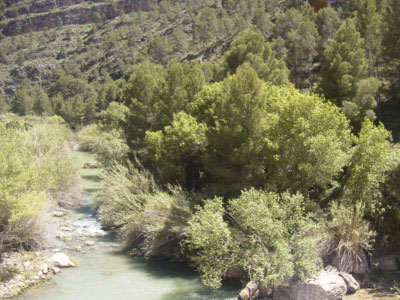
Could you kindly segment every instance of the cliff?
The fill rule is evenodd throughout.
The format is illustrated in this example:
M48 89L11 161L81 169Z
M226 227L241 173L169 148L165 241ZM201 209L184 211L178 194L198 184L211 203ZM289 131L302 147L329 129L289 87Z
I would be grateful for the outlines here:
M0 16L0 32L5 36L10 36L57 27L57 26L77 24L86 24L95 22L95 12L99 13L101 17L105 20L111 19L121 14L122 12L127 13L134 11L147 10L151 2L156 2L152 0L122 0L113 2L97 0L87 1L89 0L47 0L43 1L33 1L31 4L8 9Z

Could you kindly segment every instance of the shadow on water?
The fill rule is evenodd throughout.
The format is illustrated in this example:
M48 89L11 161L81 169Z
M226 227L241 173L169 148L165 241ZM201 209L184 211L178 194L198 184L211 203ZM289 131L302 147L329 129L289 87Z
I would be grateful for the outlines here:
M83 191L88 194L87 196L91 196L89 195L96 192L99 191L99 188L85 188Z
M84 180L86 180L91 181L97 183L102 181L102 178L100 176L96 175L84 175L80 177Z

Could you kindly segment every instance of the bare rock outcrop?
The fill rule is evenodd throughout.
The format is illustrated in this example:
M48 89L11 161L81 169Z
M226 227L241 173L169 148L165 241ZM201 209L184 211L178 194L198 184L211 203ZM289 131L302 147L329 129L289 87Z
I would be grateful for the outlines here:
M340 300L347 292L347 284L336 268L332 267L327 267L316 276L303 282L293 285L282 286L277 288L274 293L273 299L276 300L322 300L320 299L329 300Z

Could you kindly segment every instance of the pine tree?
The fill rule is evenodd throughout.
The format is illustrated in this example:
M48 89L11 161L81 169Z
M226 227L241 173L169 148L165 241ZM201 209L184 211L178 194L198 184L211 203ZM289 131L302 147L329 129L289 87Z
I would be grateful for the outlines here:
M316 50L319 38L317 29L315 23L311 21L308 17L303 17L303 19L297 28L292 30L288 33L287 44L288 51L287 64L291 72L292 77L297 88L306 88L312 86L312 80L311 75L313 64L313 60L317 53Z
M9 106L7 102L1 94L0 95L0 114L4 114L4 113L8 112L9 108Z
M377 61L381 51L381 18L376 8L376 0L365 0L360 3L360 8L357 14L357 28L361 36L364 40L364 46L366 53L370 66L369 70L369 74L373 74L376 76L377 71L376 68Z
M321 81L320 85L325 96L337 105L343 108L344 112L350 117L353 122L355 129L359 128L360 122L367 116L372 119L375 117L372 111L376 106L376 101L373 100L379 86L376 82L376 78L367 77L367 67L368 67L363 41L352 20L346 20L338 30L333 40L329 40L325 45L324 60L321 72ZM364 90L365 85L369 87L368 92Z

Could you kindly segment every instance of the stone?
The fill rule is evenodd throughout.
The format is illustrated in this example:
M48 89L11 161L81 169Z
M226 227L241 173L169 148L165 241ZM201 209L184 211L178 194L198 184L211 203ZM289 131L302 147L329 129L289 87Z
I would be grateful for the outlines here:
M240 300L249 300L266 297L271 295L272 294L272 290L271 289L267 289L264 285L258 282L253 281L249 281L246 286L239 294L237 298Z
M60 211L54 211L53 214L53 216L58 217L62 217L66 214L64 212Z
M65 268L66 267L77 267L78 264L72 259L67 255L64 253L55 253L50 259L50 260L54 266L59 267Z
M57 267L53 266L51 269L53 273L53 274L57 274L61 272L61 269Z
M340 272L339 275L340 276L343 278L346 284L348 293L354 293L358 290L360 289L360 285L354 277L350 274L344 272Z
M290 285L280 286L275 289L273 299L276 300L339 300L347 293L347 286L345 281L339 274L338 270L333 267L327 267L327 268L314 277L298 284Z
M85 162L83 168L86 169L90 169L101 168L101 163L97 162Z
M89 240L85 242L85 245L89 246L93 246L95 244L94 241L91 241Z

